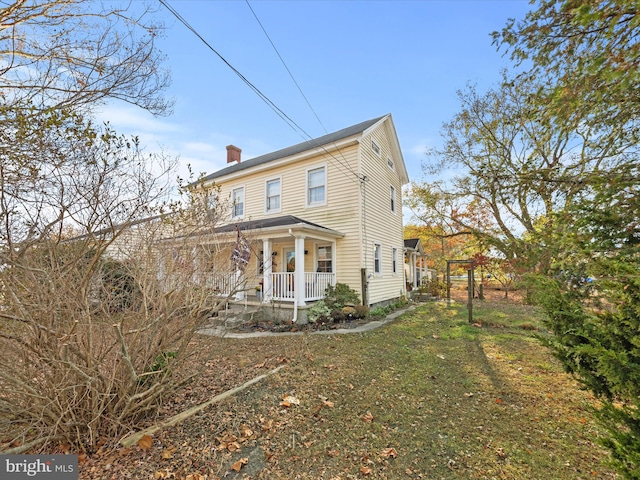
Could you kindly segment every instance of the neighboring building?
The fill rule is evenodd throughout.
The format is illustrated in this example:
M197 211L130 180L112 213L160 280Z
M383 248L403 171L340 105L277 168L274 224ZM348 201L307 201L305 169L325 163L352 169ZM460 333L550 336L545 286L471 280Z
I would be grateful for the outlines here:
M427 258L420 238L404 239L404 264L407 292L416 289L426 280L430 279L430 272L427 268Z
M402 188L409 180L391 115L385 115L306 142L242 162L240 149L231 145L227 147L229 165L191 185L195 192L216 189L219 202L229 202L229 219L211 235L211 243L225 243L232 247L237 240L239 231L249 241L251 253L243 277L250 299L265 302L284 302L301 307L321 298L328 284L345 283L358 292L366 305L384 304L405 295ZM197 241L206 243L208 236L204 235ZM231 261L227 254L225 262Z

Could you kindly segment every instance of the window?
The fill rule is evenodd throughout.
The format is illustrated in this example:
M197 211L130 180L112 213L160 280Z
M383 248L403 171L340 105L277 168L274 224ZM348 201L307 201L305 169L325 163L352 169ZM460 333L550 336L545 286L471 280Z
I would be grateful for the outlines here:
M393 172L394 168L394 164L393 160L389 157L387 157L387 164L390 170L391 169Z
M332 273L332 246L318 246L317 251L317 272Z
M307 205L311 206L316 205L322 205L326 203L326 171L324 166L319 168L308 170L307 175Z
M396 248L392 248L392 272L393 274L397 274L398 272L398 266L397 268L398 263L397 259L398 249Z
M371 145L372 149L376 154L376 155L380 157L382 156L380 147L376 142L372 140Z
M244 215L244 187L240 187L232 190L232 217L237 218L242 218Z
M390 204L391 212L395 213L396 211L396 205L395 207L396 199L396 194L395 189L392 185L390 188Z
M267 213L272 212L279 212L281 209L281 179L280 178L276 179L266 181L266 189L265 209Z
M374 274L378 274L378 275L382 273L382 249L381 245L376 243L375 245L374 243Z

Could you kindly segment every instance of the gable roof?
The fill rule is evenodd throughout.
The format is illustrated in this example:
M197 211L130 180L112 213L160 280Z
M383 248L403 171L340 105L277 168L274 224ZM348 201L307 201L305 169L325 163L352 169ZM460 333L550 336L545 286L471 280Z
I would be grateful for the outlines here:
M404 246L405 252L409 251L413 251L418 252L418 253L423 255L425 254L423 246L420 238L413 238L409 239L404 239Z
M362 122L332 133L313 139L279 150L228 166L222 169L208 175L192 185L208 182L214 179L246 169L300 153L309 150L333 143L357 134L361 134L388 115L384 115L373 119Z

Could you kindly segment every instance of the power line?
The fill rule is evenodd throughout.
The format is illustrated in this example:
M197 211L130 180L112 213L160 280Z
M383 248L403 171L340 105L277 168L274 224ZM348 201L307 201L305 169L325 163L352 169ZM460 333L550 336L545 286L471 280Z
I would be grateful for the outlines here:
M329 134L326 128L300 86L278 50L256 13L251 6L249 0L245 0L247 5L276 53L286 70L310 109L311 110L326 134ZM344 163L336 158L348 171L362 181L358 174L354 172L342 153L342 151L334 144Z
M255 12L251 6L249 0L245 0L247 5L251 11L274 50L278 56L283 65L302 96L318 121L322 127L325 133L329 133L316 112L305 95L300 86L294 77L283 58L280 54L277 48L267 32L265 28Z
M301 127L283 111L265 94L236 69L233 65L205 40L174 8L170 6L166 0L159 0L159 2L201 41L233 71L236 75L286 123L295 131L297 131L304 138L303 134L311 141L315 140ZM323 146L316 143L316 146L320 148L333 158L344 168L359 181L363 181L358 174L347 165L346 166ZM340 171L341 169L337 164L336 166Z

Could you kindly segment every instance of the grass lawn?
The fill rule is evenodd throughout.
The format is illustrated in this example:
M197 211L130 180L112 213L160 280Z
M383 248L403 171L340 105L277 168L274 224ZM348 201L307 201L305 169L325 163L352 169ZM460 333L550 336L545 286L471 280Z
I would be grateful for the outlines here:
M383 328L365 333L342 335L308 335L244 339L199 338L199 348L214 355L208 359L205 375L178 400L175 407L196 403L284 363L287 367L231 399L158 434L150 448L106 449L80 462L80 478L183 478L194 480L222 478L317 479L381 478L390 479L596 479L617 478L607 463L607 454L597 443L599 431L587 406L594 400L563 372L560 366L534 336L543 333L539 314L532 308L508 302L477 302L474 307L474 326L468 323L465 305L436 302L417 306Z

